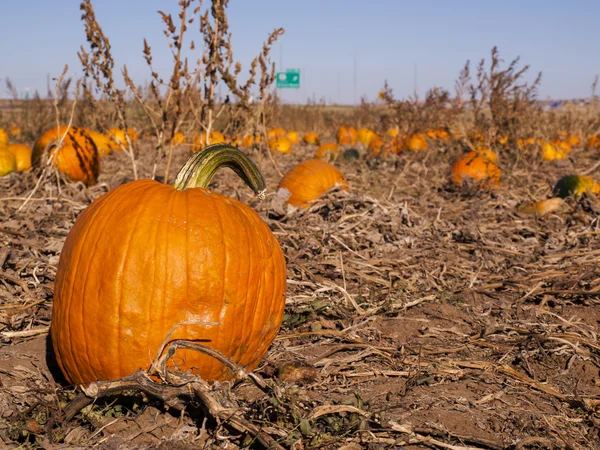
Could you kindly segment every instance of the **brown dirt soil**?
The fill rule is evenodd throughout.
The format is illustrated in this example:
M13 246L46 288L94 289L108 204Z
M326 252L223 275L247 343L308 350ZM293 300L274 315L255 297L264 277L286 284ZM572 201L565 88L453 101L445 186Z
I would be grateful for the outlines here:
M258 372L272 389L266 394L248 381L214 388L225 392L244 417L285 448L378 449L444 448L449 449L600 449L600 273L598 259L600 254L599 207L596 198L569 199L559 212L543 217L520 216L516 204L546 198L558 177L587 170L598 156L591 151L575 150L571 161L541 164L509 152L500 155L504 186L492 193L472 186L451 187L447 180L450 162L461 152L458 146L416 154L408 152L386 160L337 161L352 186L350 192L332 192L305 211L287 209L275 191L280 176L264 153L252 152L270 187L267 199L260 203L231 171L219 172L210 188L251 205L260 213L279 239L288 263L288 297L283 327ZM54 277L63 241L78 214L92 201L111 188L132 179L127 155L118 152L104 159L98 184L90 188L49 178L25 201L37 182L35 173L13 174L0 179L0 439L5 447L42 448L153 448L168 449L261 447L248 436L233 432L225 423L206 423L200 405L191 402L184 414L136 392L100 399L67 422L60 413L80 390L64 385L48 344ZM314 153L314 148L299 147L290 155L275 155L275 163L283 172ZM307 378L295 383L276 368L288 362L303 362ZM139 164L141 178L150 176L153 158L151 142L143 142ZM184 148L177 148L173 167L180 168L189 154Z

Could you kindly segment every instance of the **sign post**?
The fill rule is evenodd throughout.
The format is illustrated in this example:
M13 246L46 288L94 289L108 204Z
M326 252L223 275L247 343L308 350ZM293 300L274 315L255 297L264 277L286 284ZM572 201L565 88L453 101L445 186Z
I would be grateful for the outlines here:
M300 69L288 69L284 72L278 72L276 75L276 88L300 88Z

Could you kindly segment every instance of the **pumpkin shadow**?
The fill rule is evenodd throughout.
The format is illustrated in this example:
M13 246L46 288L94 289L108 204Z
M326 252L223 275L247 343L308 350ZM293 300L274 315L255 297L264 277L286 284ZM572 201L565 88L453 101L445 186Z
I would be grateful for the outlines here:
M54 350L51 338L51 334L49 332L46 337L46 346L45 359L46 365L54 381L62 386L66 386L70 384L66 379L63 374L58 364Z

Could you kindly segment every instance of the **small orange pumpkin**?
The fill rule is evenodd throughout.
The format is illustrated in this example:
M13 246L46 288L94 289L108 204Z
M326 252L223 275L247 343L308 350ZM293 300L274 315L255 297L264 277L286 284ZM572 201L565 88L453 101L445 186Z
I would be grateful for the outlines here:
M254 143L254 138L253 134L249 133L246 133L242 138L241 143L242 147L247 148L252 147Z
M541 146L542 155L542 159L545 161L564 160L568 158L568 154L560 147L554 144L549 142L543 142Z
M455 183L460 184L466 177L477 181L486 182L481 185L489 188L498 187L501 176L501 171L497 165L484 156L474 151L461 156L453 165L451 171L451 178Z
M115 145L115 143L106 135L88 128L83 128L82 130L91 137L95 144L97 148L99 157L108 156L112 151Z
M185 135L183 132L177 131L173 136L171 140L171 145L176 146L186 144L187 140Z
M474 150L492 162L496 163L498 159L498 157L496 153L492 150L486 147L478 147Z
M259 364L277 333L281 323L285 304L286 276L285 260L277 239L257 213L245 204L206 189L216 170L224 165L235 169L258 195L264 195L264 181L256 165L240 151L226 144L217 144L193 155L180 172L174 187L146 179L123 184L98 198L80 214L66 239L59 261L55 280L51 330L51 338L58 364L69 383L80 384L120 378L150 367L166 338L196 341L221 352L232 361L250 371ZM178 349L169 363L169 368L195 373L207 381L228 379L233 375L222 363L203 353Z
M339 152L339 148L338 144L334 143L325 143L318 148L314 156L318 159L324 160L329 162L335 160L337 157Z
M295 166L286 173L279 184L279 189L287 189L290 193L287 203L294 206L298 206L302 208L307 208L311 202L317 199L329 190L336 186L342 186L344 190L348 190L348 185L347 181L341 172L329 163L318 159L311 159L303 162Z
M566 143L570 145L568 146L574 147L578 147L582 145L582 141L580 137L575 135L567 135L566 139Z
M517 208L518 211L522 213L535 215L539 216L543 216L552 212L557 211L561 207L564 202L562 198L558 197L553 197L547 199L528 204L520 205Z
M1 128L0 129L0 149L5 149L8 145L9 141L9 137L5 130Z
M570 175L560 178L553 189L554 195L561 198L565 198L569 196L579 197L580 196L587 192L598 194L600 193L600 184L598 183L591 177L582 175Z
M270 150L285 154L292 151L292 144L287 137L283 136L284 137L275 137L270 139L268 143Z
M117 151L122 151L124 146L127 149L128 145L126 135L132 143L138 141L138 135L133 129L129 128L125 130L117 128L110 128L107 134L112 141L111 149Z
M363 146L368 147L375 134L373 131L367 128L361 128L357 131L358 139L361 143Z
M292 130L287 132L286 136L291 143L293 144L297 144L299 141L300 140L298 132Z
M411 151L424 151L428 149L428 146L425 134L421 133L414 133L406 138L405 145L406 148Z
M17 170L17 165L15 155L10 151L6 148L0 148L0 177L2 177Z
M99 174L99 165L97 148L91 137L80 128L60 126L47 131L38 138L33 147L31 165L35 167L40 165L45 154L52 158L54 167L73 181L80 181L89 186L95 183Z
M20 135L21 134L21 130L17 125L13 124L9 126L9 133L12 137L16 137Z
M399 128L397 127L391 127L386 131L386 135L391 138L395 138L399 136Z
M315 132L306 132L303 137L304 142L309 145L320 145L319 135Z
M336 135L337 141L339 145L349 145L353 146L357 144L358 138L358 134L355 128L351 126L347 127L341 126L338 130Z
M7 150L11 152L15 156L16 164L16 171L24 171L30 169L31 167L32 148L24 144L15 144L9 144Z
M585 145L589 148L596 149L600 149L600 137L596 135L590 135Z
M206 136L206 132L202 131L202 132L196 134L193 139L193 145L190 146L190 151L195 152L204 149L208 145L224 143L225 139L222 133L214 129L207 140Z
M371 156L377 157L379 156L383 147L384 143L383 139L378 135L374 135L371 139L369 143L368 148L371 152Z
M267 132L267 137L268 139L285 137L287 133L286 134L286 130L280 127L275 128L271 129Z

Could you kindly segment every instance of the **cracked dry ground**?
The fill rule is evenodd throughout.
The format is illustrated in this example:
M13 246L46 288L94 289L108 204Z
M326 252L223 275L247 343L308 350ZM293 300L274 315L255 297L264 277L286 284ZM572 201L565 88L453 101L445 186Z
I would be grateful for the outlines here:
M305 211L287 211L275 191L279 177L270 160L260 153L253 154L267 179L270 195L262 203L228 170L218 174L211 188L250 204L264 218L281 242L288 263L288 294L284 326L258 371L273 388L269 396L246 381L225 390L244 416L285 448L409 448L520 448L600 449L600 299L598 206L596 197L569 200L557 213L541 218L518 215L515 204L545 198L558 177L590 168L593 153L577 150L572 162L541 165L525 161L510 164L508 155L500 155L504 172L503 187L492 193L471 188L457 189L447 185L448 164L458 153L458 149L401 155L385 161L340 161L338 165L351 184L351 192L334 192ZM33 174L13 174L0 180L0 267L0 438L6 446L57 448L234 448L258 445L226 425L204 422L198 405L191 404L184 415L138 394L103 399L68 421L61 420L61 410L74 395L74 389L62 385L47 344L55 272L62 244L77 215L96 197L131 178L127 155L115 154L104 160L99 184L89 189L75 184L62 184L59 193L55 179L48 181L22 206L37 180ZM288 362L306 362L309 378L295 384L276 370ZM304 146L291 155L276 156L276 164L284 171L315 151ZM152 168L151 143L144 145L139 168L146 177ZM186 158L183 148L176 157L175 167L181 166Z

